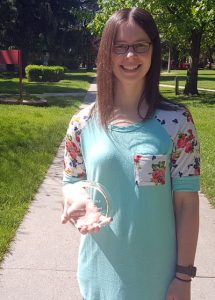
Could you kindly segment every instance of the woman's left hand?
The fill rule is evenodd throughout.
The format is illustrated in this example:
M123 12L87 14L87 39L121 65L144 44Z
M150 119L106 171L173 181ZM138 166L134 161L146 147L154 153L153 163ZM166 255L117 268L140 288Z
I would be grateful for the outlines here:
M185 282L181 281L176 278L171 282L171 283L168 289L166 297L166 300L191 300L191 283L189 282Z

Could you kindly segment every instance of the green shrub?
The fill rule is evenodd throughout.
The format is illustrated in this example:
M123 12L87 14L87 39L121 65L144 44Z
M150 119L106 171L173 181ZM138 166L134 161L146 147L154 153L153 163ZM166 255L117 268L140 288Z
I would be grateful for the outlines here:
M27 81L42 81L42 67L44 66L34 65L30 65L26 66L25 70L27 79L29 80Z
M25 69L27 79L29 80L27 81L45 82L49 81L50 82L56 82L61 80L64 76L64 68L60 66L52 66L34 65L28 65Z

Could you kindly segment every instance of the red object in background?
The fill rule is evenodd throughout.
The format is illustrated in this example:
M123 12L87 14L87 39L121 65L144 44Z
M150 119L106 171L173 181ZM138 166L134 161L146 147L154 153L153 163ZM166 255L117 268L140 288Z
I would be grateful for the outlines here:
M22 98L22 65L21 54L21 50L0 50L0 64L18 64L19 66L19 93L20 101Z
M0 64L19 64L19 62L20 50L0 50Z
M185 62L181 62L180 64L179 62L179 69L185 70L189 69L190 65L190 64Z

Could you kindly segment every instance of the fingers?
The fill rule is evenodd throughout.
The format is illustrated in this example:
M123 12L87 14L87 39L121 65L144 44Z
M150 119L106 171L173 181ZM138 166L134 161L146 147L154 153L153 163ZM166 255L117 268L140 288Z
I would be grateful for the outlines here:
M86 212L86 210L84 209L75 209L71 206L72 207L68 208L67 212L66 212L69 218L71 218L75 220L81 217L85 216Z
M67 223L71 218L74 223L78 219L86 214L86 210L84 204L81 202L77 204L78 203L74 203L69 205L67 201L65 201L64 204L63 212L61 218L61 223L63 224Z
M67 218L63 213L61 217L61 222L62 224L66 224L68 220L67 219Z
M62 213L61 218L61 222L62 224L66 224L69 220L70 219L66 211Z
M91 224L93 225L82 226L84 227L78 228L78 229L81 234L89 234L96 233L100 231L100 226L96 224Z
M67 198L66 197L63 203L62 201L63 211L63 212L61 216L61 223L63 224L67 223L68 219L69 221L67 211L68 207L69 207Z
M101 227L106 225L113 221L113 218L112 217L108 217L101 215L100 218L99 226Z
M100 215L98 222L99 220L99 222L84 226L78 227L78 229L81 234L86 234L97 233L102 229L100 228L108 224L113 221L113 218L111 217L107 217L103 215Z

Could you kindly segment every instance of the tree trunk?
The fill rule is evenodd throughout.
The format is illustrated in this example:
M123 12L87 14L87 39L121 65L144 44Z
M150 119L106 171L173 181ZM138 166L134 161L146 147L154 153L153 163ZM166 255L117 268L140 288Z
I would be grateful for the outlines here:
M173 44L172 47L172 52L171 50L173 63L172 67L173 69L177 69L178 68L179 60L179 52L176 46Z
M171 49L169 46L168 59L168 69L167 70L169 74L171 70Z
M191 50L190 52L191 60L189 68L187 72L187 78L185 87L184 92L184 94L189 95L189 94L193 95L197 95L198 93L197 85L198 77L198 67L200 52L200 48L202 35L202 31L197 31L193 30L191 36Z
M208 48L208 56L211 63L214 63L213 54L213 49L209 47Z

